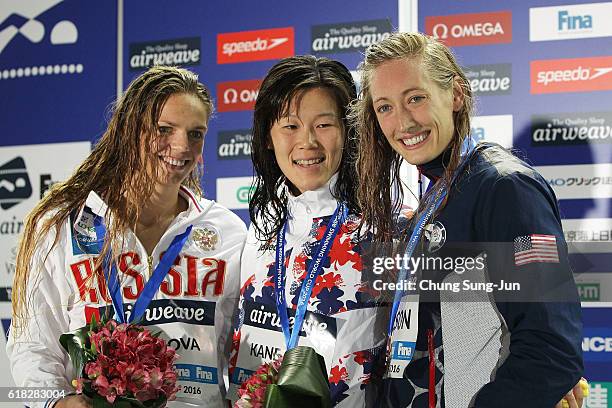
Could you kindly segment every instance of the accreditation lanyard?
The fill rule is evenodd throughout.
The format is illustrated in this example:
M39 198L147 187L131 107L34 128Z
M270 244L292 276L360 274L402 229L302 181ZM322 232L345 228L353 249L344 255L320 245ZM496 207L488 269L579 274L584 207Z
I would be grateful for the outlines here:
M322 262L327 256L332 244L342 225L346 219L348 211L346 203L340 202L328 223L324 235L317 248L316 253L308 269L306 277L303 281L294 319L293 330L290 330L285 295L285 264L284 259L285 249L285 238L287 226L287 221L283 224L282 233L277 235L276 249L275 282L276 306L285 340L287 350L294 348L298 342L299 335L305 315L307 306L316 280L322 269Z
M429 205L425 207L423 213L417 222L411 235L406 248L404 259L410 259L416 247L419 242L424 229L433 214L440 206L446 196L449 189L442 180L437 192L430 201ZM463 141L461 156L461 161L454 173L451 181L451 185L469 161L475 149L476 141L470 136ZM388 329L389 336L391 336L400 303L404 294L404 290L396 290L394 296ZM403 262L398 275L398 283L405 281L408 271Z
M159 262L152 275L145 285L142 292L134 304L132 311L128 320L126 321L124 313L120 282L119 282L116 269L116 262L112 261L111 249L108 251L103 262L103 269L112 301L116 320L121 323L127 323L138 322L144 313L153 298L157 292L163 280L166 276L185 243L192 229L193 225L189 225L184 232L175 236ZM106 230L101 217L96 217L94 224L98 248L98 253L100 253L105 239Z

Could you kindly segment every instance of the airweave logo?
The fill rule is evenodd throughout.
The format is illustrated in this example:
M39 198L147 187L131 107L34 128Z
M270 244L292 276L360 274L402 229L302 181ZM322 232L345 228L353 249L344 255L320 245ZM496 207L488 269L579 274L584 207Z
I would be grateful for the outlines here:
M469 66L464 71L470 83L472 91L477 95L503 95L511 93L511 82L512 72L511 74L512 65L508 63L506 64L496 64Z
M597 112L595 113L576 113L545 115L536 115L532 117L532 146L569 145L573 145L597 143L608 143L612 142L612 112Z
M460 14L444 16L431 16L425 18L426 33L435 37L450 46L481 45L485 44L506 43L512 42L512 13L509 11L501 11L499 12L464 14Z
M194 37L190 38L186 38L139 43L130 44L130 70L140 70L155 65L164 65L187 66L196 65L200 63L200 37Z
M612 56L551 60L541 60L531 61L530 65L531 71L531 94L550 93L573 92L607 90L612 90Z
M247 130L220 131L218 134L218 148L217 155L218 159L250 159L251 155L251 144L252 136L250 130L246 129Z
M261 82L261 80L244 80L240 81L221 82L217 86L218 108L219 112L236 111L249 110L253 109L258 93Z
M605 37L612 36L612 25L609 21L609 17L612 12L612 2L605 3L597 3L557 6L551 7L539 7L530 9L530 41L566 40L573 39Z
M275 59L280 59L294 55L294 31L293 27L286 27L263 30L247 31L217 34L217 63L221 64L234 63Z
M390 36L393 29L389 20L371 20L368 21L320 25L313 26L311 30L311 52L321 54L347 52L362 51L369 46L382 40Z
M29 198L32 194L32 187L23 157L17 157L0 166L0 207L5 210L10 208Z

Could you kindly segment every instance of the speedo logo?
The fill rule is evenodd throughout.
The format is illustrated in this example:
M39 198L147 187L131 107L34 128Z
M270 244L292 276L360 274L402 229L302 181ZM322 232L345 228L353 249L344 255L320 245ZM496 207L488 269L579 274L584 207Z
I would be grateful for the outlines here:
M217 62L220 64L279 59L294 55L294 31L293 27L271 29L218 34L217 39Z
M603 57L579 58L572 59L550 60L541 60L531 61L531 94L548 93L573 92L607 90L612 90L612 56L605 56Z

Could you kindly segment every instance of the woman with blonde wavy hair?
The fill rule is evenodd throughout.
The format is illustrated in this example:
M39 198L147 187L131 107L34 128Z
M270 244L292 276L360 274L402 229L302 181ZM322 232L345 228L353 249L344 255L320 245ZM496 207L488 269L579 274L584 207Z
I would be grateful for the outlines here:
M428 260L444 259L445 263L409 271L401 269L397 283L414 282L414 288L395 291L390 321L385 396L380 405L394 407L553 407L580 378L582 371L580 306L568 259L555 193L534 169L498 145L491 143L474 143L469 136L473 99L469 83L450 49L435 39L419 33L396 33L367 49L361 68L361 98L353 103L351 117L359 139L358 165L358 196L365 224L373 228L376 241L388 242L393 239L396 215L403 200L399 168L404 160L430 180L428 191L422 196L418 207L402 234L404 257L432 264ZM480 289L505 283L519 283L519 288L492 291ZM575 398L571 391L567 396L570 406L575 408L583 403L579 387Z
M222 373L226 366L230 317L237 301L240 253L246 233L245 225L230 210L202 197L200 182L203 144L213 106L210 94L194 73L184 69L158 66L152 68L134 80L117 103L107 129L90 154L67 181L54 185L29 215L19 247L13 293L13 320L7 349L14 378L19 386L53 387L70 393L75 376L67 354L59 344L59 335L84 326L94 315L98 320L103 316L130 319L135 300L151 288L154 296L146 302L150 308L203 310L204 321L179 318L178 313L160 320L146 309L141 311L141 324L156 326L171 346L178 348L182 367L204 371L219 380L209 383L195 382L193 378L179 373L178 382L183 386L177 397L178 402L210 406L222 406L225 392ZM115 263L120 290L110 290L102 261L108 256ZM55 407L89 406L91 402L81 395L70 395L55 402ZM166 250L177 238L183 245L175 259L162 262ZM115 309L123 303L124 317ZM99 235L99 225L104 225L105 235Z

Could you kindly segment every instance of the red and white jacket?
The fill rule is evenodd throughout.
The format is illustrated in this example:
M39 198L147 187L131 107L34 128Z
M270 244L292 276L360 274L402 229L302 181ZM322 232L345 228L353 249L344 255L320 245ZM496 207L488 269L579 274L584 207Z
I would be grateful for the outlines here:
M311 346L324 357L328 372L332 405L340 407L364 407L368 396L375 394L370 386L371 376L386 340L384 326L376 322L383 318L376 300L379 294L375 292L363 274L362 243L356 228L360 220L358 215L350 213L333 242L328 257L323 260L321 273L316 280L307 308L303 326L304 334L300 334L298 345ZM276 242L263 242L256 239L254 227L250 226L241 263L241 296L238 314L234 327L234 343L230 360L230 399L237 399L237 388L262 362L266 362L285 352L286 346L276 310L274 284ZM285 295L290 317L296 308L301 286L318 245L338 202L331 194L330 187L336 180L335 175L328 184L316 190L306 192L296 197L289 195L288 206L288 221L285 250L286 277L285 282Z
M246 226L235 214L213 201L195 198L192 192L182 187L180 193L190 206L174 219L150 256L132 231L127 233L117 264L118 277L121 283L124 309L128 313L160 259L174 237L193 224L193 230L145 313L143 322L154 332L161 331L162 337L180 354L176 364L181 390L169 406L202 405L209 407L222 407L225 395L228 356L231 339L231 318L237 305L239 290L239 262L246 234ZM24 331L17 339L10 333L7 348L16 385L30 387L51 387L74 391L71 382L75 377L69 357L59 343L60 335L84 326L92 315L98 315L112 306L103 275L93 270L97 254L85 245L95 237L93 219L104 215L107 207L98 195L91 191L82 210L65 221L61 228L58 243L49 251L56 235L54 227L35 253L28 285L28 306L30 316Z

